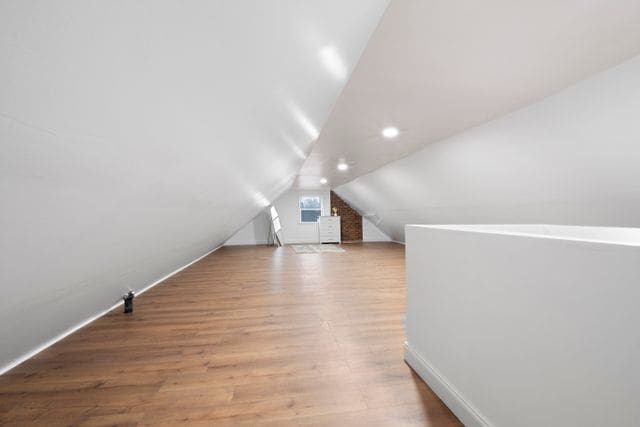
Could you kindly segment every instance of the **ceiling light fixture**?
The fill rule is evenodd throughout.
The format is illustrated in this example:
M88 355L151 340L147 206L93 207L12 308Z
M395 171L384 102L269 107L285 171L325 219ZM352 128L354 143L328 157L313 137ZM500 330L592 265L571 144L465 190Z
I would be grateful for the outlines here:
M340 162L342 163L338 163L337 168L338 170L342 171L346 171L348 168L348 164L344 162Z
M320 184L327 184L327 182L328 182L326 178L321 178L320 180Z
M393 127L388 127L384 129L383 128L382 135L386 138L394 138L398 136L399 135L399 131L397 128Z

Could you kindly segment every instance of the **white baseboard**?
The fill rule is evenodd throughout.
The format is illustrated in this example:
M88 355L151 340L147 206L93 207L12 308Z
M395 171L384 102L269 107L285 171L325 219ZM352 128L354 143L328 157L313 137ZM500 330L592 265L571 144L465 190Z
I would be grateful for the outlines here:
M7 365L0 367L0 376L41 352L90 323L122 305L123 301L121 301L72 327L32 350L8 363ZM220 248L222 246L219 246L183 266L166 275L138 291L134 291L136 296L141 294L202 259Z
M492 427L455 389L440 373L407 342L405 342L405 360L409 365L429 386L466 427Z
M32 350L8 363L8 364L0 368L0 375L5 373L53 345L64 338L106 314L121 305L123 302L118 302L112 306L93 316L70 328L39 346Z
M254 240L252 241L244 241L226 242L222 245L225 246L256 246L269 245L270 243L266 240Z
M394 240L392 240L390 241L398 244L405 245L405 242Z

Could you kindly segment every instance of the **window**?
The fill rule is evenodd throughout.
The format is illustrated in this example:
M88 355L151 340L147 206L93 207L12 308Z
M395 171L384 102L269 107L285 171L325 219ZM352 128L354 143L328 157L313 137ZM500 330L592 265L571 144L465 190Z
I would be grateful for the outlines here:
M321 196L300 196L299 202L300 210L300 223L314 223L318 221L319 216L321 216Z
M274 206L271 206L270 209L271 216L274 229L276 233L280 231L281 229L281 224L279 218L278 212Z

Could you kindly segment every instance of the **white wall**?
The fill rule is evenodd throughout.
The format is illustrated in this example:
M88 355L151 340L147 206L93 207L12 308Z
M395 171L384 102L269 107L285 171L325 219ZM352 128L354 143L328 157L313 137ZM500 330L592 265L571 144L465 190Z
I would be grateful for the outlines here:
M637 328L640 318L637 302L640 298L640 259L639 230L588 230L569 227L550 227L540 233L528 227L492 231L490 227L468 227L463 230L408 225L406 250L407 266L407 317L406 322L407 360L467 426L523 427L554 426L637 426L640 415L638 396L640 392L640 333ZM585 237L618 240L616 244L579 240ZM629 234L625 243L620 234Z
M299 215L298 202L301 194L312 195L320 195L323 201L322 210L324 215L330 215L330 191L324 190L312 191L302 191L292 190L285 193L273 203L279 212L282 228L282 232L285 244L308 243L319 243L319 237L317 224L304 224L299 222ZM224 245L247 245L266 244L270 226L267 215L260 213L227 241ZM363 217L363 241L373 242L390 241L391 239L368 219Z
M139 290L221 244L290 186L386 6L387 0L319 1L175 1L171 0L109 1L66 0L62 1L4 0L0 6L0 372L54 338L116 303L127 290ZM332 45L347 74L338 76L322 62L321 50Z
M286 192L275 201L274 205L278 211L282 227L283 243L287 244L306 243L319 243L318 223L300 223L299 198L302 195L320 195L322 199L322 215L330 215L330 190L306 191L299 191L293 190Z
M391 241L390 237L383 232L371 221L364 216L362 219L362 227L363 241L368 242L372 242Z
M319 243L319 235L317 223L300 223L299 198L302 195L319 195L322 199L322 215L330 215L330 190L305 191L291 190L286 192L276 200L273 203L277 210L281 221L283 244L312 243ZM226 245L243 244L263 244L262 229L262 215L261 213L225 243ZM254 230L260 230L257 234Z
M352 181L334 190L359 212L371 212L381 219L379 227L395 240L404 239L404 223L544 223L621 226L640 226L640 84L640 57L636 57L533 105L486 124L428 146L420 151Z
M223 244L228 246L239 245L261 245L273 243L273 238L270 239L271 225L269 211L262 211L254 218L237 232L228 240Z

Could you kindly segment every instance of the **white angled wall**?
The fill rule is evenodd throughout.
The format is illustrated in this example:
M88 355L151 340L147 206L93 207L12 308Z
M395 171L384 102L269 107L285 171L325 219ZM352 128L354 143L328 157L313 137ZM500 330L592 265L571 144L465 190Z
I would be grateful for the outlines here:
M234 245L262 245L270 243L271 224L270 219L269 212L266 210L261 212L240 230L233 235L230 239L225 242L225 245L233 246Z
M422 150L339 187L334 191L361 212L374 212L381 220L379 227L395 240L403 240L404 224L473 223L546 223L619 226L640 226L640 57L636 57L535 104L483 125L426 147Z
M173 0L99 1L69 0L61 1L3 0L0 7L0 372L115 303L130 289L139 290L215 248L290 187L387 4L387 0L319 1L177 1ZM320 53L330 47L341 64L340 76L324 63Z
M362 233L363 241L368 242L376 242L391 241L390 237L383 232L371 221L364 216L362 219Z

